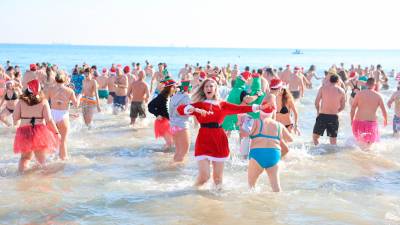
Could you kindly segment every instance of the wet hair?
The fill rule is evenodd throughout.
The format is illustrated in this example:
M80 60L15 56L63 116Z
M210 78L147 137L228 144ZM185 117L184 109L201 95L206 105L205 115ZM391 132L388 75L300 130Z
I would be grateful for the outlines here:
M79 68L77 67L76 66L73 70L72 75L79 75Z
M380 64L378 64L376 68L379 69L381 69L382 68Z
M65 74L62 72L57 72L57 73L55 77L55 81L58 83L64 83L66 80Z
M46 79L49 83L51 76L52 72L53 72L51 68L49 67L47 67L46 70Z
M33 95L33 93L29 92L28 89L25 89L25 90L21 96L20 95L20 99L26 103L27 105L31 106L41 103L43 99L43 95L41 91L37 94L39 95Z
M345 71L341 70L338 74L343 82L346 82L347 80L347 75Z
M90 68L96 70L97 70L97 66L95 65L94 65Z
M329 72L325 70L324 73L325 77L326 76L330 73Z
M308 71L309 72L314 72L316 69L315 65L311 65Z
M140 63L136 63L136 66L140 66Z
M293 97L291 93L292 92L287 91L287 89L286 88L282 88L282 107L285 106L287 106L288 103L293 101Z
M375 79L371 77L370 79L369 77L366 83L368 87L369 85L369 87L375 85Z
M280 67L278 69L280 72L284 70L282 69L284 68Z
M9 72L15 69L14 68L13 66L9 66L6 71L7 72Z
M85 73L90 73L90 69L88 68L86 68L82 71Z
M250 71L250 67L248 66L246 66L245 69L245 71Z
M258 69L257 72L257 73L261 75L263 72L263 70L262 69Z
M16 78L20 77L21 74L18 70L16 73L15 71L14 77Z
M219 99L218 89L218 85L216 81L210 78L208 78L204 80L200 85L193 93L191 98L193 103L200 102L206 100L206 96L204 92L204 88L207 83L212 82L216 85L216 92L214 98L215 100Z
M333 83L337 83L339 80L339 76L337 75L331 75L330 78L330 82Z
M160 94L164 96L166 98L170 97L170 95L171 97L173 93L172 92L173 88L172 90L173 85L165 87L164 87Z

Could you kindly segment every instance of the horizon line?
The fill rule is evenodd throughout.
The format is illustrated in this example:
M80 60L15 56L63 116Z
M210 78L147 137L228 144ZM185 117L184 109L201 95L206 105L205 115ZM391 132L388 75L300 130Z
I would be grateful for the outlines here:
M144 45L140 46L134 45L118 45L106 44L102 45L96 44L83 44L61 43L14 43L0 42L0 45L32 45L55 46L67 46L90 47L115 47L138 48L164 48L197 49L256 49L263 50L261 49L270 50L360 50L381 51L385 50L394 51L399 51L400 49L394 48L392 49L384 48L378 49L380 48L300 48L278 47L207 47L201 46L203 47L195 46L176 46L172 45L168 46Z

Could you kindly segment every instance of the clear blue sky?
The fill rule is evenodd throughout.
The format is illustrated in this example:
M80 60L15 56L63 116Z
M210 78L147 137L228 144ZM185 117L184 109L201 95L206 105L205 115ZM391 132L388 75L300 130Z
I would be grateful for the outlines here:
M59 43L101 45L164 46L217 47L287 48L357 48L380 49L400 49L399 12L399 3L395 0L364 1L348 0L139 0L0 0L0 26L2 30L0 37L0 43Z

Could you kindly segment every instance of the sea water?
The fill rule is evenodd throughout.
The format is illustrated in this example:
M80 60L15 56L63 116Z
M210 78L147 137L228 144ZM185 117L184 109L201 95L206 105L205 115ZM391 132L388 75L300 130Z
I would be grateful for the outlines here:
M315 81L313 89L306 91L304 98L297 103L301 136L296 137L287 157L280 165L282 193L272 193L266 175L261 176L255 190L249 190L247 184L247 161L241 158L234 142L238 142L237 133L230 138L233 158L225 164L223 190L216 190L210 182L201 189L192 188L198 169L193 156L193 145L197 130L192 128L192 145L185 165L177 167L171 166L172 152L162 152L162 140L155 140L153 134L153 118L149 115L147 119L140 121L136 131L129 126L129 113L125 112L115 116L108 105L102 101L102 112L95 115L92 129L86 129L81 117L71 119L71 133L69 139L70 161L59 162L56 156L49 156L48 168L31 172L23 176L16 175L19 155L14 155L12 148L15 128L0 127L0 224L297 224L400 224L400 167L399 140L392 137L391 126L381 127L382 141L371 151L361 151L355 144L351 132L348 102L340 117L340 126L337 147L328 146L327 137L321 137L321 146L313 147L311 140L316 114L314 101L320 81ZM185 63L194 64L198 62L203 65L209 60L213 65L238 64L244 66L258 67L266 65L282 66L289 64L307 67L314 63L321 71L332 65L340 62L367 65L380 63L387 71L398 68L397 62L400 58L400 51L336 50L304 50L304 55L292 55L290 50L252 49L131 48L120 47L58 46L34 45L0 45L0 63L9 60L25 69L31 62L52 62L67 70L83 62L109 68L111 63L126 64L148 60L154 65L160 62L167 62L171 72L175 74ZM396 80L390 79L391 90L381 91L386 102L395 88ZM393 112L389 110L389 124L391 124Z

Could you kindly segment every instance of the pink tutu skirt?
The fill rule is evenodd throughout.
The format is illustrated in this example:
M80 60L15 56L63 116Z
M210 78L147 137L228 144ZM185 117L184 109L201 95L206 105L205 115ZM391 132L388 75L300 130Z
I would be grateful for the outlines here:
M364 121L354 120L352 126L352 130L353 134L357 141L362 142L369 144L379 141L380 136L379 133L379 129L377 121Z
M167 118L164 118L160 119L156 119L154 125L154 130L155 136L156 138L163 137L169 135L171 136L172 135L171 131L170 124L169 120Z
M58 149L59 145L59 141L57 135L50 131L46 125L42 124L38 124L33 127L30 125L26 125L22 126L17 129L14 141L14 153L28 153L32 151L41 151L52 152Z

